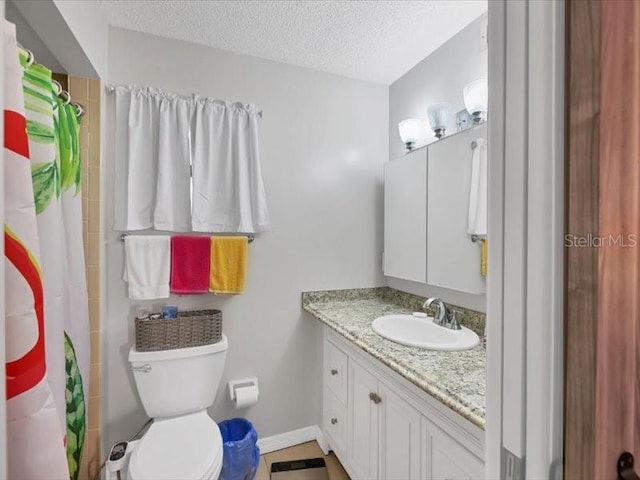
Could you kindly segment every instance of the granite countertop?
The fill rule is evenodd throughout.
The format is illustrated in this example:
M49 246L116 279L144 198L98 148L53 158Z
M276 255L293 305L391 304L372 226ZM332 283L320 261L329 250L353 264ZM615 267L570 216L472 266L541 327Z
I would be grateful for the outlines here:
M420 388L479 427L485 429L486 350L482 345L466 351L434 351L401 345L377 335L371 327L372 321L381 315L421 311L423 298L397 291L386 287L381 288L311 292L304 292L302 297L303 309ZM482 337L484 326L484 314L453 306L462 325L476 331Z

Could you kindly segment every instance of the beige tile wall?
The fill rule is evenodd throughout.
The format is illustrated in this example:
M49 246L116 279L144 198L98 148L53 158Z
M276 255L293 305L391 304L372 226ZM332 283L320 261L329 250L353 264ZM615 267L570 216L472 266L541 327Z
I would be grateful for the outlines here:
M91 350L87 431L79 480L89 480L94 477L101 463L100 454L100 429L101 423L100 386L101 381L100 346L100 183L100 80L75 77L68 77L68 89L73 101L81 104L85 110L80 125L80 137L82 172L83 229L88 288Z

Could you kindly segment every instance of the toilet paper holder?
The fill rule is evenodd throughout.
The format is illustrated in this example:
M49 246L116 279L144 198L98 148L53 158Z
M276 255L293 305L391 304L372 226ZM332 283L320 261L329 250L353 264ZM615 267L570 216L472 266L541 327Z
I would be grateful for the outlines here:
M258 384L258 380L256 376L252 378L229 381L228 386L229 399L232 403L236 403L236 390L240 388L255 387L259 392Z

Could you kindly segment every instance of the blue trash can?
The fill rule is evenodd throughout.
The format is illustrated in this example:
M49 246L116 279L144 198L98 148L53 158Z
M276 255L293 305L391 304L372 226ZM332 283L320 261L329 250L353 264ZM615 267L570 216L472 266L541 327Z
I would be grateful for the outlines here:
M222 480L253 480L257 472L260 459L260 452L257 443L258 435L251 422L243 418L236 418L224 421L218 424L221 434L223 442L223 464L219 479Z

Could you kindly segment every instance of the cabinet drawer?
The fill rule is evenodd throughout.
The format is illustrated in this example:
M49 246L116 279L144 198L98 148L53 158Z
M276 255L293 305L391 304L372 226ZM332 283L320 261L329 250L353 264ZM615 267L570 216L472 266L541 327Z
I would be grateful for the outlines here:
M345 404L339 401L335 395L327 390L325 393L325 406L324 431L329 434L332 441L332 447L341 452L345 452L347 429L347 410Z
M326 342L326 356L327 360L325 364L325 385L337 398L342 404L347 404L347 355L330 342Z

